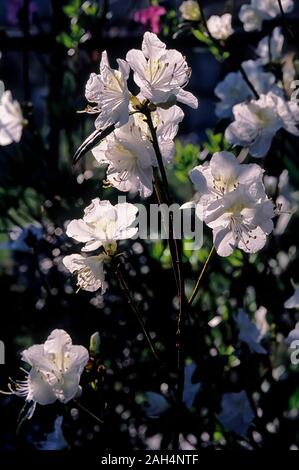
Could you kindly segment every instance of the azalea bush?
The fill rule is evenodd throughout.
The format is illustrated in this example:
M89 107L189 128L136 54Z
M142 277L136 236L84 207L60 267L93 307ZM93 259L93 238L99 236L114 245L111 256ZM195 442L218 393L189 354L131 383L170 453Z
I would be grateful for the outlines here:
M76 1L52 2L49 14L54 26L49 34L39 2L26 0L7 4L8 22L0 72L0 146L2 169L0 173L1 292L6 311L1 333L1 445L3 449L81 449L97 452L120 449L215 450L298 449L299 364L298 193L299 178L298 159L299 112L298 95L298 10L292 0L250 0L232 8L224 2L185 1L181 2L128 2L126 18L119 2ZM14 34L22 41L22 84L11 77L7 56ZM42 70L42 99L38 93L33 71ZM37 34L45 43L46 53L35 49Z

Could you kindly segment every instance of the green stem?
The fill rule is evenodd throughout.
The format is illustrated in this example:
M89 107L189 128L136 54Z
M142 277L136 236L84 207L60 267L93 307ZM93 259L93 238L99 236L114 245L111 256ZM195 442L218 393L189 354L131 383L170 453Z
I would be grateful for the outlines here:
M178 376L177 380L176 399L177 421L177 426L173 433L173 450L179 450L180 417L183 400L184 383L185 373L185 347L184 340L185 332L186 310L187 304L185 296L185 285L183 275L181 249L177 240L174 235L173 226L173 216L171 210L169 213L169 246L172 259L172 263L178 288L179 304L179 312L177 320L176 342L177 358L177 372ZM153 147L155 152L162 181L162 188L158 183L157 193L159 202L159 198L163 198L162 202L166 203L169 207L171 202L170 197L168 181L158 140L156 130L153 123L150 110L145 108L143 111L146 117L151 135ZM157 180L154 170L154 180L157 185Z
M210 251L208 256L200 273L197 281L191 296L188 302L189 305L191 306L193 303L198 293L200 287L200 283L204 275L210 261L212 257L215 252L215 246L213 246Z
M79 409L80 409L86 413L98 422L102 424L104 423L103 421L90 411L81 404L75 399L73 399L73 401Z
M153 355L159 364L162 369L164 369L164 366L162 364L157 351L149 334L146 329L144 322L137 306L133 299L129 289L123 276L119 268L115 266L112 268L115 276L126 298L128 303L136 318L141 328L147 342Z

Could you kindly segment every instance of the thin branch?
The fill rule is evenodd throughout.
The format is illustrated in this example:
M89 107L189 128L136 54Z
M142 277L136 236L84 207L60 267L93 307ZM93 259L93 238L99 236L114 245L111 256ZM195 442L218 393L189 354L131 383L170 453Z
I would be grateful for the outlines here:
M75 399L73 399L73 401L79 409L80 409L86 413L98 422L102 424L104 423L103 421L90 411Z
M212 257L215 252L215 246L213 246L210 251L208 256L200 273L197 281L191 296L188 302L189 305L191 306L195 299L198 293L198 291L200 287L200 283L205 273L210 261Z
M141 328L143 333L152 353L163 371L165 370L158 353L152 340L149 334L146 329L146 327L138 307L133 299L128 286L120 270L117 266L112 266L113 272L126 298L128 303L136 318Z
M184 342L185 330L186 310L187 304L185 296L185 285L183 275L181 252L181 248L177 240L174 235L173 226L173 215L171 211L169 214L169 246L172 258L173 270L174 268L177 283L179 299L179 312L177 320L176 342L177 356L177 374L178 372L176 395L176 405L178 420L178 426L180 421L180 412L183 401L183 397L185 373L185 353ZM144 111L151 135L153 147L155 152L162 181L162 188L157 192L159 197L164 197L164 202L169 206L171 202L170 198L168 182L166 172L164 167L163 158L160 149L156 131L152 119L150 110L146 109ZM173 450L179 450L179 429L175 429L173 433Z

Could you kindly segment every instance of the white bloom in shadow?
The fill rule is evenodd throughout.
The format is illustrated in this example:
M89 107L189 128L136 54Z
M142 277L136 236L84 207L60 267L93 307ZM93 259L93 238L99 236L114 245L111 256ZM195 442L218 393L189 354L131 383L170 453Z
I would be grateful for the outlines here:
M234 318L239 330L239 334L238 336L239 340L247 344L251 352L252 353L267 354L266 349L259 344L263 336L254 323L250 319L247 313L240 309Z
M235 432L237 434L241 436L245 436L251 423L254 418L254 413L246 393L243 389L243 391L235 393L227 393L223 394L221 401L221 405L222 411L218 414L218 419L223 426L229 431Z
M159 393L149 391L145 393L146 403L144 407L145 412L148 417L153 418L157 418L166 412L166 411L170 409L170 404L166 398L162 395Z
M207 26L209 31L214 38L220 40L226 40L229 36L233 34L234 31L232 27L232 15L228 13L221 16L213 15L207 20Z
M155 33L146 32L143 39L142 50L133 49L128 52L126 58L134 72L134 80L140 88L142 95L156 105L163 104L174 105L176 100L197 109L198 102L194 95L189 92L184 91L184 87L188 84L191 72L184 57L175 49L167 50L165 44L159 40Z
M18 143L21 139L24 121L20 105L17 101L12 99L11 93L9 90L3 91L3 82L0 82L2 85L2 93L0 97L0 145L5 146L10 144L14 142Z
M137 228L131 226L135 219L138 210L133 204L127 203L121 203L114 206L107 200L102 201L98 198L94 198L88 207L85 208L83 219L74 219L68 224L66 232L68 236L86 245L81 250L86 252L93 251L104 245L115 244L116 241L132 238L137 232Z
M299 308L299 287L296 287L294 291L294 293L284 304L284 308L288 309Z
M83 370L89 359L89 355L86 347L73 345L71 338L64 330L56 329L50 335L44 344L35 345L22 352L22 360L31 366L31 370L27 372L26 379L22 381L13 382L10 386L11 393L21 397L32 404L31 411L27 417L30 418L34 411L36 404L45 405L53 403L58 400L64 404L76 397L80 390L79 382Z
M170 403L165 396L159 393L149 391L145 393L145 400L144 410L147 416L153 418L157 418L168 411L171 407ZM190 363L185 366L184 386L183 395L183 403L189 411L193 406L195 399L201 388L201 383L195 383L192 381L194 373L197 367L195 363Z
M270 41L268 36L262 39L258 44L256 51L257 55L261 58L257 60L262 64L265 65L269 63L280 63L282 57L282 53L284 42L284 37L282 33L280 27L276 27L271 34Z
M281 13L278 1L274 0L251 0L251 4L242 5L239 13L239 17L243 25L245 31L253 31L262 29L262 25L264 20L270 20L276 17L281 14ZM285 13L291 12L294 6L293 0L281 0L282 6Z
M220 102L216 103L216 115L220 118L227 118L233 116L232 109L234 105L247 101L255 97L254 96L252 91L242 76L241 71L229 73L216 87L214 92ZM258 61L249 60L242 63L242 65L249 80L255 89L259 94L264 94L270 91L274 91L277 93L281 93L281 91L276 84L276 77L271 73L265 72Z
M75 273L77 276L77 283L78 287L89 292L93 292L100 289L102 294L104 294L108 286L108 285L105 279L104 263L110 261L110 258L106 255L102 254L97 256L85 257L79 254L73 254L63 258L63 263L68 270L72 273Z
M92 73L86 85L85 96L89 102L96 103L96 107L90 109L89 112L96 113L100 113L95 122L96 128L103 129L112 124L114 124L118 127L126 123L129 118L129 106L130 94L127 87L127 80L129 75L130 69L129 65L123 60L117 59L119 70L115 70L110 67L106 51L103 51L100 66L100 74Z
M248 148L250 153L253 157L260 158L266 155L270 148L273 138L277 132L282 128L295 135L299 135L299 131L297 127L299 122L299 107L297 103L291 101L287 102L281 97L271 92L267 94L261 95L259 99L246 103L237 104L233 108L234 122L229 125L225 132L225 136L229 143L233 145L239 145Z

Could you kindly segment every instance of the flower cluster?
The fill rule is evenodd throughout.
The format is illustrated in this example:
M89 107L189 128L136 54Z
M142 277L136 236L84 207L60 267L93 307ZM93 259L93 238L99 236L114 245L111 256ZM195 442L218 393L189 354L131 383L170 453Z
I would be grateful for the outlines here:
M233 154L225 151L213 154L210 163L197 166L190 172L190 177L198 193L199 198L196 209L197 216L207 224L213 231L213 240L218 254L222 256L229 256L236 246L246 252L253 253L258 251L265 245L267 236L273 229L272 219L275 215L273 204L267 197L262 179L263 171L260 166L253 164L240 164Z
M114 206L107 200L102 201L96 197L85 210L83 218L73 220L68 224L66 232L68 236L81 243L85 243L82 252L92 252L102 247L103 253L93 256L84 257L82 254L74 254L64 257L63 262L66 268L72 273L77 273L77 284L79 288L92 292L99 289L104 293L108 287L105 278L104 264L110 263L111 256L115 254L117 247L117 241L131 238L137 233L137 228L131 226L136 217L137 209L134 205L127 203L121 203Z
M295 135L299 135L299 131L298 127L299 121L299 105L294 101L288 101L273 92L260 95L259 99L241 103L234 106L233 109L234 120L228 127L226 131L225 136L229 143L242 146L248 148L251 155L256 158L260 158L266 155L270 148L272 141L278 130L283 129Z
M221 101L216 104L216 115L220 118L228 118L232 117L233 111L233 107L237 104L248 101L254 98L253 92L239 70L236 72L230 72L216 87L214 91L216 96ZM259 94L266 93L270 91L274 91L278 94L281 94L281 89L277 86L274 74L264 71L264 70L260 61L249 60L242 63L242 66L250 82Z

